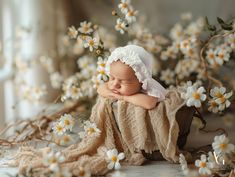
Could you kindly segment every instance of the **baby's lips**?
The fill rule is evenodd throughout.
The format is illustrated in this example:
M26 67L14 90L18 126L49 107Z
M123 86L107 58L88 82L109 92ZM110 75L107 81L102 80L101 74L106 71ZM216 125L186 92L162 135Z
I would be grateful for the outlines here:
M113 93L119 94L121 93L115 90L111 90Z

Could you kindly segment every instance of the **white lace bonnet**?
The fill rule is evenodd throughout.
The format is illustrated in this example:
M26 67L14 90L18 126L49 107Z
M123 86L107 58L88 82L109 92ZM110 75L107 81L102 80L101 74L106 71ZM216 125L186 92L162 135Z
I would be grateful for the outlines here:
M124 63L130 66L134 71L137 78L142 85L143 92L144 92L151 96L157 97L159 101L161 101L165 99L166 92L167 92L165 88L158 82L154 79L152 77L152 72L153 56L149 53L143 48L139 46L135 45L126 45L128 46L120 47L116 48L110 55L106 64L106 69L108 76L110 72L110 64L115 61L119 60Z

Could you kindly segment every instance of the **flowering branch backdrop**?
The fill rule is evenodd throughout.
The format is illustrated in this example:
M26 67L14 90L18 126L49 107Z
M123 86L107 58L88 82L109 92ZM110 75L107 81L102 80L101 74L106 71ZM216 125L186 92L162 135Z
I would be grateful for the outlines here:
M7 126L1 133L0 145L7 147L27 143L32 140L39 140L61 147L68 146L91 136L99 136L100 132L96 125L88 120L91 108L97 95L96 89L99 84L106 82L109 78L105 69L107 58L112 50L119 45L118 38L124 36L122 43L136 44L142 46L154 55L153 73L155 78L167 88L175 87L180 90L182 98L186 100L187 107L197 107L200 119L217 114L222 117L234 114L235 108L235 98L233 92L235 85L235 81L233 76L235 43L235 23L233 18L227 20L217 17L217 23L213 24L205 17L199 17L194 21L191 13L183 13L177 23L173 25L167 34L153 33L146 27L145 17L127 0L122 0L110 13L113 17L113 27L117 32L113 33L101 25L85 20L78 26L68 26L67 34L61 35L58 52L54 55L41 55L35 60L25 60L17 51L14 57L14 66L11 73L18 96L18 102L26 100L32 103L38 103L48 94L46 85L33 86L24 79L30 68L36 65L41 65L47 72L51 86L60 93L53 103L59 103L63 108L50 114L48 108L44 109L38 116L33 119L19 121L15 124ZM200 158L193 163L197 170L191 170L187 163L183 154L179 158L184 175L215 175L222 176L234 173L235 147L230 143L226 135L222 134L214 138L211 150L208 154L202 153ZM46 157L45 155L45 164L50 169L50 173L59 174L70 177L69 171L60 169L60 165L63 161L62 156L52 150ZM125 158L124 153L118 153L116 149L111 149L107 154L108 168L120 169L119 161ZM58 63L64 63L67 58L72 60L71 70L76 71L67 76L61 72L56 65L56 56L62 60ZM24 37L31 34L31 29L21 27L15 31L18 38L14 41L16 52L19 48L19 41L28 39ZM197 122L198 129L204 128L205 121L200 122L196 116L194 122ZM85 126L83 131L73 130L75 123ZM89 167L81 167L80 171L90 176ZM34 169L30 169L27 173L32 173ZM0 42L1 57L5 60L2 54ZM14 133L7 133L13 129Z

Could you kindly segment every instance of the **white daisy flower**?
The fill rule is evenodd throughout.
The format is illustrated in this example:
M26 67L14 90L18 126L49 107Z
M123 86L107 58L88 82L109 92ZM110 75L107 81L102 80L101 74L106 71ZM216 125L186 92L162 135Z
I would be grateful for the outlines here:
M207 160L206 155L202 154L204 155L201 155L201 159L200 160L196 160L195 162L195 166L199 167L199 174L204 175L211 175L211 170L209 169L213 167L212 166L211 163L207 162Z
M181 24L177 23L178 24L175 24L173 28L172 28L170 32L170 36L174 41L178 41L183 39L184 33L183 28Z
M28 99L26 100L33 102L37 102L41 100L46 94L47 93L46 89L46 85L43 85L39 87L36 87L25 85L22 86L23 91L23 95L24 99Z
M96 65L94 63L89 65L88 66L80 71L81 77L85 79L89 79L97 73L96 69L97 71L97 69Z
M168 48L167 46L166 54L168 58L176 59L177 57L178 50L174 47L173 46L169 46Z
M92 79L93 86L96 90L100 84L104 83L104 81L98 78L96 77L98 76L93 76Z
M217 64L222 65L223 65L224 61L229 61L230 55L230 53L226 50L220 48L216 50L216 56L215 60Z
M213 141L212 146L216 154L217 155L229 153L233 151L234 151L235 146L233 144L229 144L229 139L223 134L224 135L216 136L214 138L214 143Z
M123 20L119 18L118 17L117 22L115 26L115 28L118 32L119 30L121 34L124 34L127 29L126 25L127 27L127 24L123 21L121 21Z
M93 33L93 29L91 28L92 24L93 23L85 21L80 23L80 27L78 29L79 32L86 34L90 34L92 31Z
M180 154L179 157L179 161L181 166L182 172L183 170L184 175L187 175L189 171L188 167L187 162L183 154Z
M180 79L184 79L185 77L189 77L191 73L195 72L197 71L199 66L200 66L200 64L199 60L186 59L184 60L180 60L177 64L175 68L175 73L176 73L178 78Z
M128 23L132 23L136 21L136 16L138 12L139 11L135 11L131 6L125 16L125 20L126 19Z
M64 114L64 115L60 117L59 122L60 122L62 126L68 130L72 131L72 129L75 123L74 118L69 114Z
M215 62L216 55L216 51L212 49L209 49L206 53L206 58L209 63L213 66L215 65L216 61Z
M108 81L106 80L108 80L108 76L106 70L106 68L102 67L104 68L99 67L98 69L97 67L97 74L98 72L97 76L98 80Z
M69 135L65 134L61 136L60 135L58 142L59 140L59 144L65 146L71 145L74 141L74 139Z
M129 8L130 4L130 0L121 0L121 2L118 6L118 7L121 11L122 13L126 14Z
M188 58L197 58L198 56L198 42L196 38L194 37L190 37L192 38L188 38L182 41L181 41L180 45L180 49L184 55Z
M105 68L107 60L108 59L103 59L102 57L98 57L98 62L97 63L98 67L103 68Z
M59 169L59 164L63 162L64 162L65 158L64 157L60 152L56 152L56 153L52 151L48 154L47 153L45 157L44 155L44 160L43 160L45 165L50 167L48 168L53 171L58 171Z
M219 108L218 108L220 111L224 110L224 109L229 107L231 103L228 99L232 96L233 92L232 91L228 93L224 93L226 92L226 88L224 87L214 87L214 88L210 90L210 94L218 105L219 105Z
M219 105L214 101L216 100L211 99L213 100L209 100L208 102L209 108L208 106L208 111L215 113L218 113L219 111Z
M226 89L225 87L214 87L214 88L210 90L210 96L212 96L214 100L215 99L223 97L224 93L225 95Z
M93 136L91 137L95 136L95 137L99 136L101 132L97 127L98 126L94 123L89 122L91 121L85 121L84 124L84 132L80 132L79 135L81 139L86 138L84 137Z
M180 50L184 52L187 51L190 45L190 41L187 39L186 39L180 42Z
M86 56L83 56L79 58L78 57L77 63L79 68L81 69L85 69L86 68L93 63L93 58L89 56L85 55Z
M188 98L186 96L187 88L193 85L192 82L193 81L189 81L185 82L181 82L179 86L176 87L179 89L181 96L181 98L186 99Z
M53 61L53 59L49 57L46 56L42 56L39 58L40 62L45 69L46 67L46 70L50 73L51 73L55 72Z
M54 133L55 134L61 136L62 135L66 132L66 128L59 122L55 122L52 128Z
M74 26L70 26L72 27L69 27L68 32L68 36L71 38L77 38L78 32Z
M211 167L214 168L218 168L219 166L216 161L216 159L213 153L211 151L209 152L208 153L208 158L207 159L210 164L211 162Z
M161 75L160 80L164 81L165 83L169 85L170 84L172 84L176 81L174 79L175 73L169 69L166 70L162 71L161 70Z
M89 36L88 35L84 41L84 46L85 48L89 48L89 49L91 52L95 49L97 49L99 45L99 40L98 42L97 38L93 38Z
M189 106L201 107L201 101L205 101L206 99L206 94L204 94L205 90L204 87L201 86L201 87L197 89L196 87L190 86L192 87L188 87L187 90L186 95L185 95L187 99L187 103L186 101L187 106L188 106L191 107Z
M232 103L228 100L233 94L232 90L231 92L224 94L221 98L217 98L215 101L218 105L219 103L219 109L220 111L224 110L224 109L229 107L231 104Z
M124 159L125 158L125 154L123 153L118 153L117 149L110 149L112 150L108 150L107 153L107 162L109 163L108 165L108 169L112 169L114 168L116 170L121 168L121 166L119 162L119 161Z
M63 77L59 72L55 72L51 74L50 77L51 84L54 89L58 89L61 88L63 81Z

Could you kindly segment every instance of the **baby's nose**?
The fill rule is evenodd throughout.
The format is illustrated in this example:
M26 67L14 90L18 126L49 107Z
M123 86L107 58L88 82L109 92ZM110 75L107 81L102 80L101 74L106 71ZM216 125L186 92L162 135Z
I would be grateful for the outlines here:
M113 88L119 89L121 87L119 82L116 80L115 81L114 80L112 84Z

